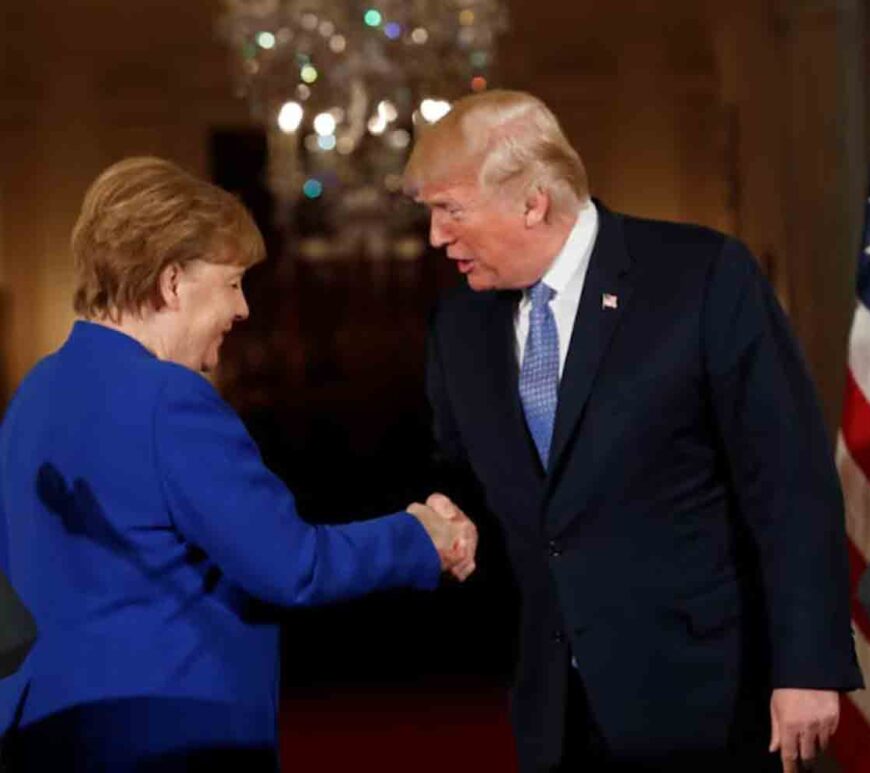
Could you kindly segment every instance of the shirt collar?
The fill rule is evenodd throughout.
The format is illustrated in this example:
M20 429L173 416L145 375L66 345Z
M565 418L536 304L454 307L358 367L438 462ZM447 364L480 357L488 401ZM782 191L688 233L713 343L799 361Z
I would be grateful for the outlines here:
M584 276L598 228L599 216L594 204L590 199L582 204L576 221L565 243L542 278L543 282L553 289L558 294L570 289Z

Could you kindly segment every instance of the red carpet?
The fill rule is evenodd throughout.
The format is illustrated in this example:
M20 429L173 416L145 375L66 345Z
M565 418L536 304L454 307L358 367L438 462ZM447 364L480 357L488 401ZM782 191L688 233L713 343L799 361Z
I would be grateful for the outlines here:
M508 720L506 695L503 689L479 687L439 691L423 688L416 692L388 687L382 691L336 690L328 695L289 697L283 699L280 718L282 773L346 773L353 770L371 770L380 773L473 773L516 773L516 761Z

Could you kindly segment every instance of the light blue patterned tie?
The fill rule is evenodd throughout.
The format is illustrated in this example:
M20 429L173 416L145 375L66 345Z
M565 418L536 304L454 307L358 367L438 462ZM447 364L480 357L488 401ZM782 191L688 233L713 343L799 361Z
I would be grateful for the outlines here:
M548 465L556 409L559 372L559 357L558 334L554 316L548 304L555 294L553 289L540 281L530 288L529 295L531 302L529 328L519 380L519 391L529 429L545 469Z

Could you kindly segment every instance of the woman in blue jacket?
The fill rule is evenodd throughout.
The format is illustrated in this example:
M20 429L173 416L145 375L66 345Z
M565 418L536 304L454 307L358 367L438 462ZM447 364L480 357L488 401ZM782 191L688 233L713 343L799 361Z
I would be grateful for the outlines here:
M249 313L240 283L246 268L265 257L262 239L248 213L234 197L160 159L134 157L108 168L89 189L71 240L77 276L75 308L79 316L66 343L31 370L12 401L0 430L0 565L35 616L41 636L17 675L0 683L0 729L12 729L7 740L8 764L14 770L209 770L235 763L247 770L275 770L279 628L267 605L317 605L392 587L434 588L443 568L462 579L474 569L475 531L463 514L437 495L426 504L370 521L338 526L313 526L299 519L291 492L266 467L241 421L200 373L215 368L223 336Z

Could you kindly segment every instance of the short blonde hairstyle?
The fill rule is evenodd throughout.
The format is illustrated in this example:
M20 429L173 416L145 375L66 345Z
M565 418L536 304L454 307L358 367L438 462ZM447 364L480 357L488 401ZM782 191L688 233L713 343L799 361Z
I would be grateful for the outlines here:
M139 311L148 306L158 310L163 304L159 283L162 270L172 263L185 264L195 259L216 263L250 266L264 259L265 249L262 237L250 214L236 197L217 186L197 178L168 161L152 157L132 157L114 164L101 173L86 192L80 213L72 233L71 246L77 279L74 301L75 311L86 318L118 318L121 313Z
M471 177L485 190L518 183L526 190L533 186L540 186L549 193L555 210L560 211L579 201L585 201L589 196L586 172L579 155L566 138L555 116L543 102L530 94L518 91L492 90L464 97L456 102L448 114L420 134L404 173L404 191L414 197L422 186Z

